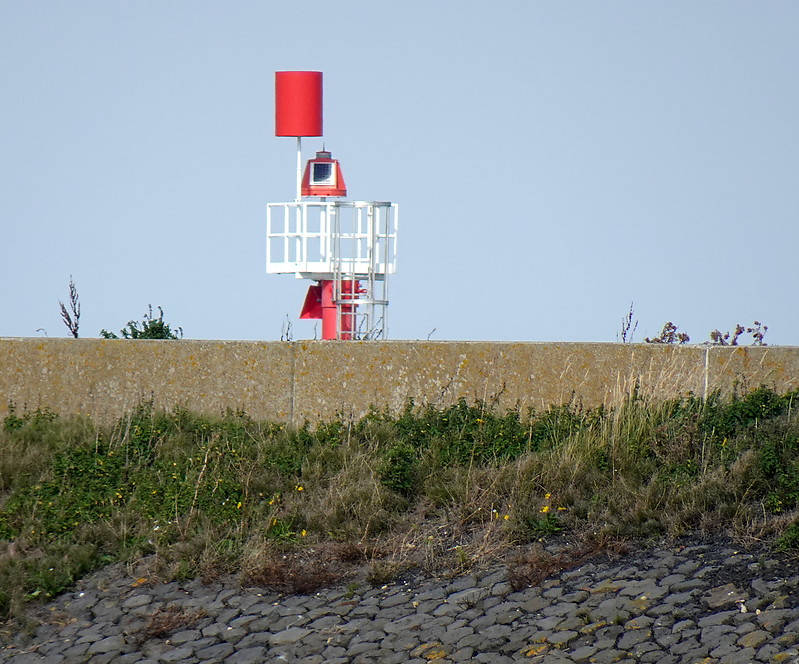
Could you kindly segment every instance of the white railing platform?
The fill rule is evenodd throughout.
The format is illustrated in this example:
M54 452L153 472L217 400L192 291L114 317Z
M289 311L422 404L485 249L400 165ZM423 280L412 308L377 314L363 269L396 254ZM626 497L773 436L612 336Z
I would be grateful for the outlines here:
M311 201L302 200L285 203L271 203L267 205L267 273L294 273L298 278L321 279L332 279L336 273L342 272L359 279L375 278L379 280L396 271L398 204L389 202Z

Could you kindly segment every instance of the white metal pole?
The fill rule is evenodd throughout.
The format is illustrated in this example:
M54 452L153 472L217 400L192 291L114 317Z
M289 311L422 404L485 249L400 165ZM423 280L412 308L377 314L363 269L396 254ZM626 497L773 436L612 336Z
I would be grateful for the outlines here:
M297 159L296 182L296 200L298 203L301 199L301 191L302 169L301 142L301 138L299 135L297 138Z

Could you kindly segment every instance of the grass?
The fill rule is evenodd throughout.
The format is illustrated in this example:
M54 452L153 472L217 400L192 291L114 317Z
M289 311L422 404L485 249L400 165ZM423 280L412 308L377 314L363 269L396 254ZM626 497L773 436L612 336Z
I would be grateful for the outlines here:
M238 574L243 583L266 584L285 591L306 592L342 579L351 568L367 564L371 583L383 583L410 568L453 574L488 560L510 560L514 588L535 582L542 570L563 570L598 551L621 551L619 542L703 531L769 540L785 550L799 548L799 423L796 416L796 393L781 395L763 387L730 399L683 397L657 402L634 392L614 407L585 410L570 404L538 412L496 412L485 404L462 401L447 408L418 407L411 403L399 414L375 411L357 421L345 419L293 428L276 423L254 421L241 411L210 417L178 409L163 413L144 403L109 428L81 416L60 417L46 410L20 413L12 408L0 427L0 619L21 615L27 602L53 597L89 572L113 561L133 562L151 555L162 578L187 578ZM568 555L549 556L540 547L551 538L565 536L578 543Z

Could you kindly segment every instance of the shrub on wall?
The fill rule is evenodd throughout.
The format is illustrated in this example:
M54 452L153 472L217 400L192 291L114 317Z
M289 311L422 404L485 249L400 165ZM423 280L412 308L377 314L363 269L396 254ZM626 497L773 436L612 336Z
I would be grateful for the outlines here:
M128 339L181 339L183 336L183 331L181 327L173 327L164 321L164 313L162 308L158 305L159 316L154 318L153 313L152 306L148 304L148 313L144 313L142 322L130 321L127 324L120 332L121 338ZM102 329L100 334L103 338L110 339L119 339L120 337L116 334Z

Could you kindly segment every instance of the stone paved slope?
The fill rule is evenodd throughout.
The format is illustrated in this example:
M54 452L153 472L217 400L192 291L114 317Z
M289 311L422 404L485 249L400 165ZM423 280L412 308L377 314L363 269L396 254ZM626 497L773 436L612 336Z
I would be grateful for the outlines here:
M664 545L611 560L597 559L549 578L539 586L512 592L505 568L497 567L447 581L419 578L375 589L367 585L331 588L308 596L283 596L261 589L179 582L150 585L124 575L119 567L104 570L42 610L43 624L30 640L20 635L15 646L0 650L0 661L16 664L90 662L123 664L299 662L337 664L367 662L397 663L460 662L633 663L799 663L799 567L796 560L761 551L741 551L730 543L693 543L687 546Z

